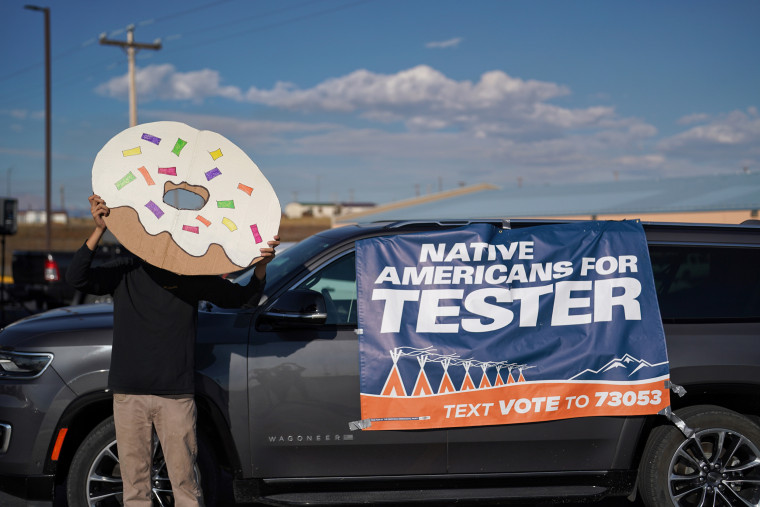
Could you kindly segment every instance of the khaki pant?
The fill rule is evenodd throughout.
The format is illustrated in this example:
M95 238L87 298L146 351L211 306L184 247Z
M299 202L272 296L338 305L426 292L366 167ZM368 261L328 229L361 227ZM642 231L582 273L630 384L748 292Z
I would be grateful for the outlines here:
M120 467L124 490L123 501L125 507L151 507L152 430L154 426L162 447L175 501L177 507L197 507L203 505L202 493L194 469L197 452L196 429L196 406L192 395L174 396L130 395L114 393L114 418Z

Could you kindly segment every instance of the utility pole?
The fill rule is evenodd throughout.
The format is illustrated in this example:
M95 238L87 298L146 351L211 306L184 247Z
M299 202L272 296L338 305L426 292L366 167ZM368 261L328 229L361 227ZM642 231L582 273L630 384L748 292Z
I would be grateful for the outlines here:
M99 40L101 45L111 45L125 48L128 58L129 88L129 101L130 127L137 125L137 106L136 87L135 64L135 55L138 49L143 49L158 50L162 48L160 39L156 39L153 43L138 43L134 41L134 25L127 26L127 41L120 41L107 39L106 34L101 34Z

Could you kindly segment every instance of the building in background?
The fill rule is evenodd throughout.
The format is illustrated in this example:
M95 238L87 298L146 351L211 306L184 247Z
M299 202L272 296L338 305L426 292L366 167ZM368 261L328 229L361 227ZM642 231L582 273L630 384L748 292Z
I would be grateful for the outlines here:
M348 214L359 213L370 210L376 206L374 203L367 203L345 202L339 203L317 202L291 202L286 205L284 209L284 213L287 218L296 219L307 217L324 218L333 218Z
M22 210L18 212L18 223L23 224L46 224L46 210ZM67 211L63 210L55 210L51 212L51 223L54 224L66 225L69 221L69 215Z

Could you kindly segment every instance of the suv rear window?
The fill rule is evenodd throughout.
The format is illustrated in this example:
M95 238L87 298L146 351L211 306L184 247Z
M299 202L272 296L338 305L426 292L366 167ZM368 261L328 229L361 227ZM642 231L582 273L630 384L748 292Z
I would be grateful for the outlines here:
M650 245L650 254L660 309L663 320L760 320L760 248L697 246Z

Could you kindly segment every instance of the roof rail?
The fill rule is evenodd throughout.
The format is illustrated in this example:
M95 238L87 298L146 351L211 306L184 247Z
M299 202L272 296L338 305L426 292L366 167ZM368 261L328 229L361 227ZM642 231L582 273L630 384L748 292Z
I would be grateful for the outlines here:
M409 220L392 222L387 225L386 228L391 229L396 229L413 226L426 225L433 225L454 227L485 223L496 225L503 229L511 229L510 219L492 218L490 219L447 219L437 220L433 219L423 220Z

